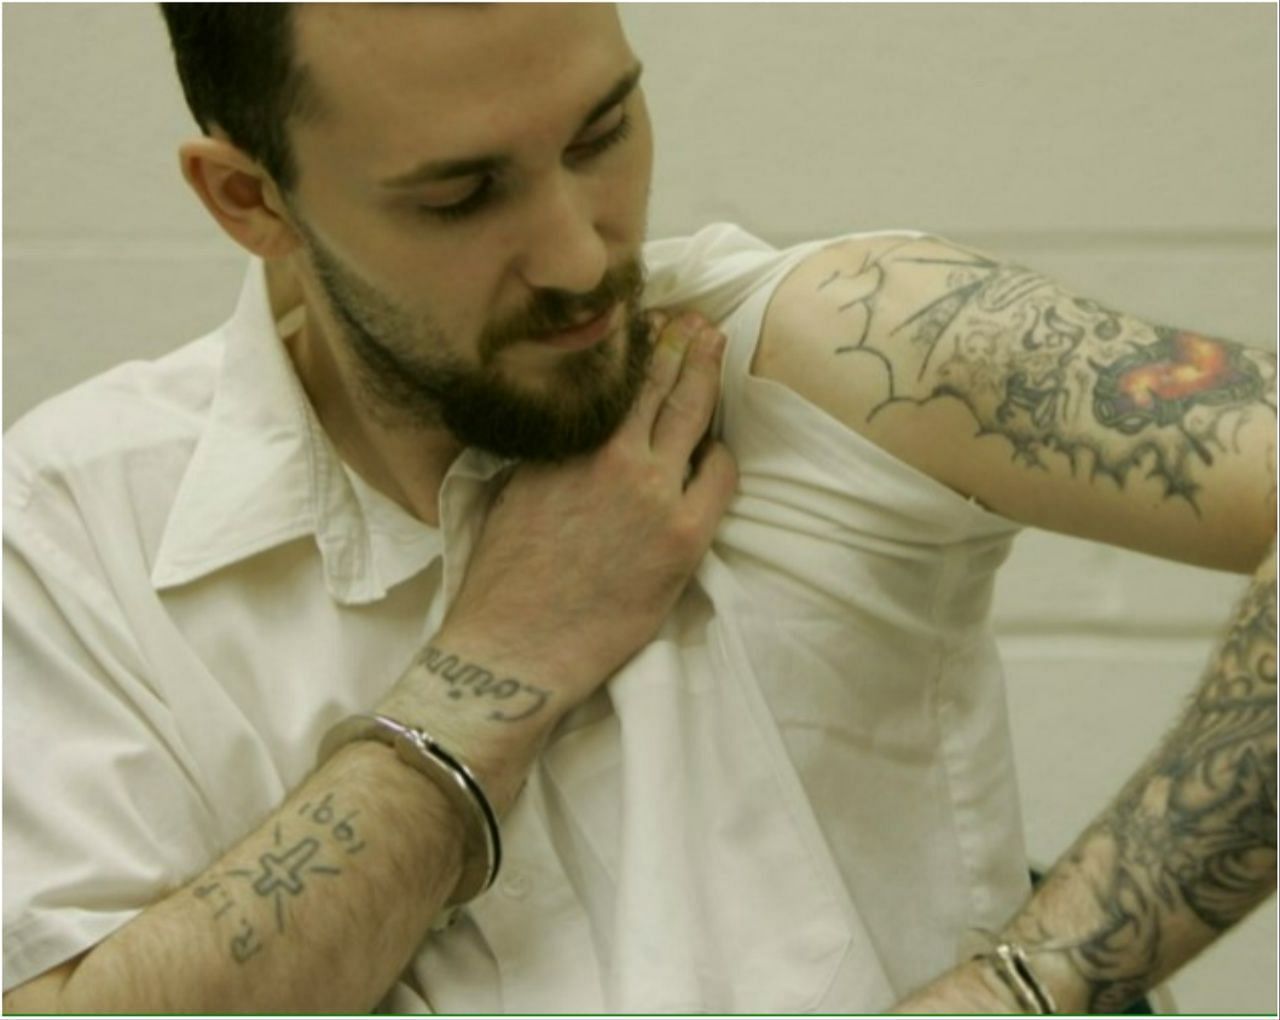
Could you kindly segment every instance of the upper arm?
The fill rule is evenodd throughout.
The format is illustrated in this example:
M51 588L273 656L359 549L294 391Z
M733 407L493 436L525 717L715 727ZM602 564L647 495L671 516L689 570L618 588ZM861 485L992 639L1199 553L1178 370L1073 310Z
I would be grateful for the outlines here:
M1231 342L1152 325L1069 293L1044 277L933 238L853 240L822 250L803 262L778 288L767 314L753 373L782 383L896 456L1007 517L1032 525L1220 569L1251 570L1266 552L1275 528L1274 442L1276 418L1275 355Z

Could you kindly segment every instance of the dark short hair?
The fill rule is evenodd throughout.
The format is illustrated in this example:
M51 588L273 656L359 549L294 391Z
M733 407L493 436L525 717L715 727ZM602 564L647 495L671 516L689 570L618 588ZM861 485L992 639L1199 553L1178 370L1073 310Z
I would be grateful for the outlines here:
M316 111L315 89L305 69L294 63L293 4L284 3L160 3L186 101L200 128L208 135L215 127L224 132L231 142L262 165L285 193L296 185L298 170L288 131L290 121Z

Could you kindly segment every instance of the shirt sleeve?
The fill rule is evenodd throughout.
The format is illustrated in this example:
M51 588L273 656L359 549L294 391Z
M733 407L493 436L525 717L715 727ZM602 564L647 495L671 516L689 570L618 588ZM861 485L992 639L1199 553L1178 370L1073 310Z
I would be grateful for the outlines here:
M147 682L147 664L127 625L126 615L91 562L80 562L75 536L58 534L66 519L51 527L48 515L7 497L4 524L3 776L4 796L4 986L9 989L88 949L195 874L209 858L211 826L203 798L185 762L167 708Z
M646 299L652 306L694 307L719 324L730 340L724 363L718 431L737 455L747 488L758 473L789 482L811 502L820 491L835 501L831 513L855 528L909 544L925 541L935 544L1006 538L1018 531L1015 523L987 511L885 451L780 383L754 376L750 369L768 305L779 284L807 257L831 245L857 237L884 236L919 237L919 232L902 230L842 235L777 249L733 224L714 224L689 237L655 242L645 248L650 281Z

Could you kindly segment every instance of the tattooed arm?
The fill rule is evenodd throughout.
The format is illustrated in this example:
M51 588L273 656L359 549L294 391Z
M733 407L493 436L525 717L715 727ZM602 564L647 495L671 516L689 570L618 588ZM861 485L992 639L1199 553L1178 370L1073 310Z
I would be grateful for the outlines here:
M1133 776L1117 798L1052 869L1045 882L1007 928L1007 935L1028 949L1032 967L1063 1012L1117 1012L1173 972L1275 890L1277 802L1276 577L1274 549L1257 573L1186 712L1155 755ZM969 963L943 977L898 1006L902 1012L1012 1012L1015 1004L983 963Z
M843 243L808 258L780 287L769 310L754 372L788 386L888 451L966 496L1024 523L1220 569L1254 571L1275 539L1275 356L1229 342L1151 325L1067 292L1042 276L933 239L896 237ZM1262 566L1194 702L1164 746L1054 871L1011 930L1027 947L1066 946L1031 958L1065 1010L1113 1010L1170 972L1269 893L1275 885L1275 553ZM971 963L902 1005L904 1009L939 1012L1012 1010L1014 1003L985 965Z
M374 710L427 730L471 766L500 812L511 803L552 725L588 695L658 628L705 551L735 486L733 462L723 446L711 443L688 470L715 408L723 339L689 315L662 330L647 381L635 405L609 442L594 454L553 465L521 467L506 485L491 510L442 630ZM438 788L380 743L360 742L343 748L298 787L258 828L186 886L155 902L89 951L5 994L5 1011L69 1013L366 1013L381 1000L421 942L461 875L462 822Z
M1023 523L1220 569L1250 572L1262 558L1275 531L1275 482L1271 469L1276 416L1275 355L1192 333L1151 325L1067 292L1044 277L932 238L895 238L842 243L808 258L779 289L769 310L754 372L790 387L890 452L966 496Z
M5 994L5 1012L66 1013L258 1013L367 1012L389 988L460 875L461 825L438 790L425 778L406 769L386 746L363 743L344 749L297 790L263 826L187 886L161 900L85 954Z

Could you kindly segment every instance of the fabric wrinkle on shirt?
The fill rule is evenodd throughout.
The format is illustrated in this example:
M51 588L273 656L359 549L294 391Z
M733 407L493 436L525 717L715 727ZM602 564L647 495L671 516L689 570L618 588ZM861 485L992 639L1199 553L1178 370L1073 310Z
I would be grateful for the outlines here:
M740 489L702 566L657 637L561 724L504 824L507 863L497 885L429 939L382 1007L397 1012L873 1012L951 963L964 929L997 926L1025 894L1026 876L1000 674L986 620L993 575L1016 529L871 445L779 384L749 376L751 358L772 290L820 241L779 252L731 225L714 225L691 237L646 245L649 306L696 307L729 335L716 427L739 461ZM5 984L17 984L102 939L155 899L199 873L271 810L311 769L321 733L345 715L368 710L438 625L461 579L488 502L511 463L470 449L451 465L440 495L440 528L426 526L341 464L305 398L271 318L261 264L254 264L231 322L156 363L126 365L47 404L12 429L6 445Z

